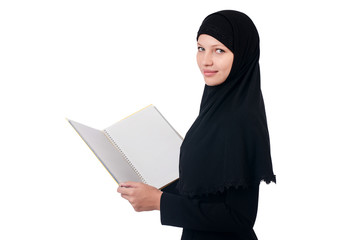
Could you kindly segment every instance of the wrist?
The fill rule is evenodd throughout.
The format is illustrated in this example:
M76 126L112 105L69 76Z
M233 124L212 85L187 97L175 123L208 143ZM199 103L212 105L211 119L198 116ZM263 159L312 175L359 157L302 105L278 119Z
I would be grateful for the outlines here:
M157 195L155 208L156 210L160 210L160 207L161 197L163 193L162 191L159 191Z

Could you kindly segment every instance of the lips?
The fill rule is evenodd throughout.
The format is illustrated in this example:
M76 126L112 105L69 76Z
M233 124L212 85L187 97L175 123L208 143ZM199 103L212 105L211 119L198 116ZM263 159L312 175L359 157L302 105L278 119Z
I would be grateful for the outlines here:
M213 70L203 70L203 72L204 76L209 77L213 76L219 71Z

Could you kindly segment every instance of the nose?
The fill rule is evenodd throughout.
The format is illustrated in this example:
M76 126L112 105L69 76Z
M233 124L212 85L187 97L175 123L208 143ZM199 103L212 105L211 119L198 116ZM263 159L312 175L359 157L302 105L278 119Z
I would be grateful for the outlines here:
M211 66L213 64L212 53L205 51L202 61L202 64L205 66Z

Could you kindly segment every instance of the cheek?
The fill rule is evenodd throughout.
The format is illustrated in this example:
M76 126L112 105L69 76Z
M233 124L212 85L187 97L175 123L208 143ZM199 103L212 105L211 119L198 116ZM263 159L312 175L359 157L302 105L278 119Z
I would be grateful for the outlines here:
M196 58L197 64L201 71L201 57L199 53L199 51L196 56Z
M233 62L233 57L230 57L224 61L224 64L223 69L226 75L228 76L231 70Z
M233 62L223 62L222 69L224 75L229 75L230 71L231 71L232 63Z

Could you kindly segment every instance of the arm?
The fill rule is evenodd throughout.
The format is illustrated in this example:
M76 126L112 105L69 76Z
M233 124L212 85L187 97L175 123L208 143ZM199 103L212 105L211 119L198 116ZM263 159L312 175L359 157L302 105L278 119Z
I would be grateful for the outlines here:
M166 189L162 192L154 187L142 183L130 182L120 184L118 191L123 197L129 201L136 211L140 211L161 210L161 224L168 225L197 230L226 232L225 231L231 232L236 231L251 230L255 221L257 211L259 187L255 186L247 189L239 188L240 189L231 188L226 190L221 194L212 194L203 198L189 198L178 194L173 187Z
M197 230L208 231L231 232L237 230L239 231L252 229L255 221L257 210L259 188L257 186L246 189L240 188L239 189L231 188L226 190L221 194L216 194L201 198L190 198L176 194L164 192L161 196L160 208L161 214L161 223L164 225L168 225Z

